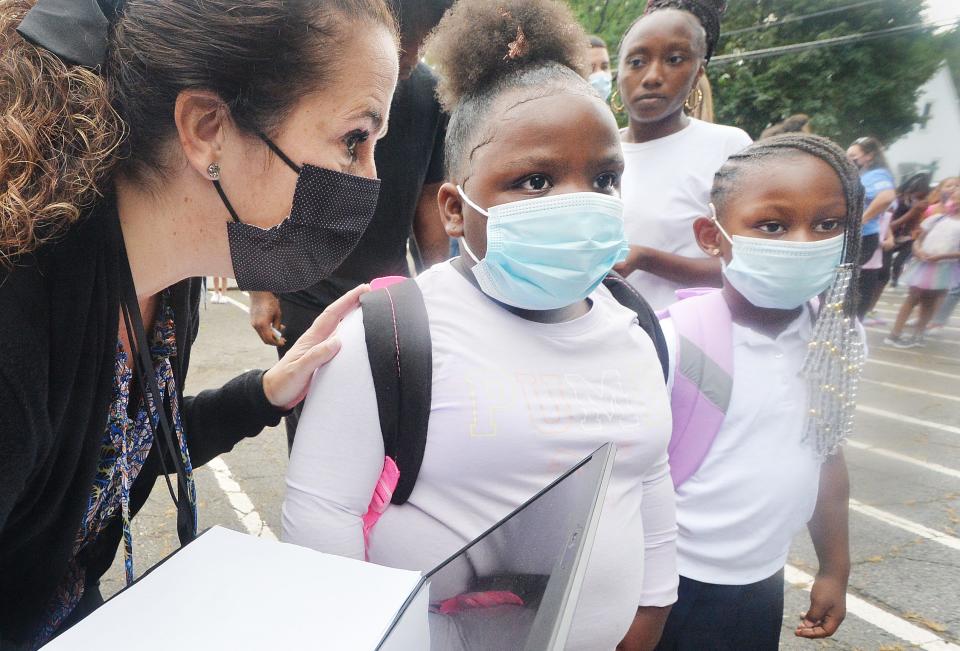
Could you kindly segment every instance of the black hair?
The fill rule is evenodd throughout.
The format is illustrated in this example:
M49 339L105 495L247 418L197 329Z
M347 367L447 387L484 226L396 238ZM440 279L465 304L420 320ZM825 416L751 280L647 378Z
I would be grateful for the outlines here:
M874 156L868 169L883 168L889 168L883 152L883 143L878 139L872 136L860 137L852 143L851 146L855 145L861 149L865 154Z
M445 161L449 178L462 179L469 154L486 136L492 105L503 93L517 89L528 89L532 96L548 96L560 89L573 88L586 94L597 94L585 79L585 60L588 38L565 4L555 0L459 0L446 14L428 39L426 46L439 74L437 93L442 106L450 115L445 144Z
M596 35L590 35L588 40L590 48L602 48L606 49L607 45L605 41L600 37Z
M897 194L901 196L918 193L929 194L931 187L931 174L928 172L918 172L906 178L897 189Z
M848 160L844 151L830 139L810 134L794 133L779 135L754 143L728 159L715 175L710 199L717 211L718 219L722 219L723 209L726 199L734 193L745 172L768 165L772 159L779 159L802 155L812 156L824 162L833 169L840 181L845 201L844 240L843 262L854 266L849 292L845 305L845 312L855 314L857 298L856 292L859 264L864 193L856 166Z
M418 36L423 37L439 23L444 14L453 4L454 0L388 0L388 3L396 18L400 33L402 38L407 39Z
M630 24L621 39L618 49L622 50L623 42L634 26L646 16L657 11L667 9L673 9L685 12L693 15L704 29L706 50L705 58L708 62L715 52L720 35L721 19L727 8L727 0L650 0L643 14Z

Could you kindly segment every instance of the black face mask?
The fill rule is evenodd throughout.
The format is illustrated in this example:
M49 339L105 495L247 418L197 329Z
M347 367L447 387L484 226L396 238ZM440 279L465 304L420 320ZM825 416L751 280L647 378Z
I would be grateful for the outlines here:
M269 139L261 134L261 138L284 163L299 174L290 216L267 230L241 222L217 179L213 182L233 221L227 223L229 246L237 284L242 289L255 291L290 292L309 287L330 276L356 247L374 215L379 194L380 180L351 175L309 165L297 166Z

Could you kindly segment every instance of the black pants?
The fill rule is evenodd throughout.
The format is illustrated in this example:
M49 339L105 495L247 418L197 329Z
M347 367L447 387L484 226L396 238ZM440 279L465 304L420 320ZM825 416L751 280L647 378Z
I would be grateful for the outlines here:
M867 313L873 308L873 297L880 285L882 273L882 269L861 269L858 282L859 295L858 310L858 318L862 321Z
M657 651L778 651L783 615L784 591L784 574L782 570L769 578L753 584L739 586L708 584L680 576L678 601L671 610Z
M862 236L861 243L861 247L859 264L862 265L869 261L879 246L879 234L868 235Z
M296 303L292 303L281 298L280 302L282 321L285 327L284 334L285 346L278 348L278 357L282 357L312 324L315 319L321 314L322 309L308 308ZM288 442L288 452L292 449L297 427L302 410L302 401L284 418Z

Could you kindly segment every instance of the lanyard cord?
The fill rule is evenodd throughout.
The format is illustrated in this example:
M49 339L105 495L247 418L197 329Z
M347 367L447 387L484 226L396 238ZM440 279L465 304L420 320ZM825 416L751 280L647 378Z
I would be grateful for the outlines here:
M173 460L177 477L178 491L174 493L163 448L158 450L163 474L171 497L177 508L177 532L181 545L185 545L195 538L197 525L190 497L186 470L179 447L175 443L172 428L163 404L160 399L160 390L155 376L139 305L133 283L132 273L121 233L119 239L122 258L121 282L122 292L121 306L136 374L147 410L147 419L155 443L161 443ZM151 401L154 406L162 435L158 437L150 407Z

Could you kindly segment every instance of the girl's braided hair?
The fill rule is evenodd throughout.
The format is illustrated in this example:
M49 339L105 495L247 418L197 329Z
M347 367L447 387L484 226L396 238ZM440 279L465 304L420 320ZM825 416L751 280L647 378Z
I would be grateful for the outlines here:
M806 155L813 156L831 167L840 181L845 201L844 242L842 257L833 282L822 300L806 358L801 373L807 382L809 408L805 436L819 457L832 455L852 431L857 389L864 360L862 336L857 324L858 285L861 233L864 193L856 167L848 160L844 151L829 139L813 135L794 133L775 136L755 143L727 160L715 176L711 197L718 214L722 215L725 200L735 192L745 171L769 164L774 160Z
M646 16L657 11L667 9L674 9L686 12L694 16L704 29L706 48L705 58L709 61L715 52L720 36L721 19L727 8L727 0L650 0L644 13L630 24L622 38L618 49L622 50L623 42L634 26Z

